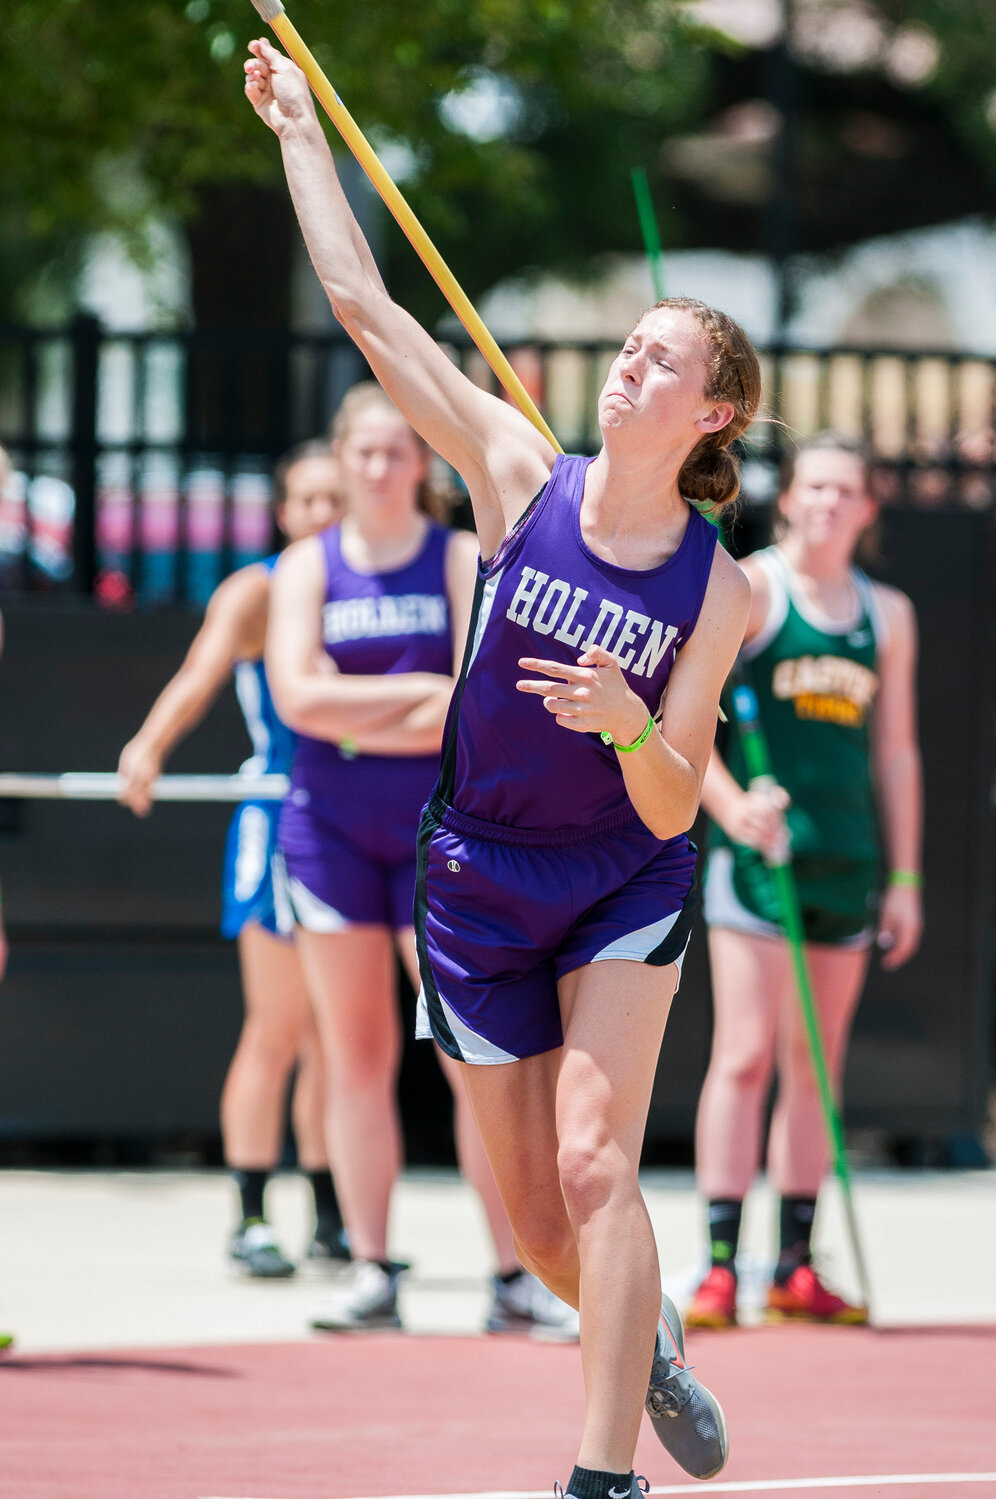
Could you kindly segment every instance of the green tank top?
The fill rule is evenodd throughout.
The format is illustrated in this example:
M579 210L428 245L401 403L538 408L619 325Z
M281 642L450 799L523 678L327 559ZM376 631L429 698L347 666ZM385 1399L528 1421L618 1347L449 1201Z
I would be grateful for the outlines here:
M766 736L774 775L793 800L787 815L794 856L876 862L879 842L871 772L869 721L879 681L875 667L881 632L869 579L857 569L851 574L860 603L855 619L838 625L817 615L805 598L785 557L776 546L755 554L768 577L772 604L764 627L741 653L758 700L760 721ZM736 729L731 726L726 762L741 787L748 781ZM712 846L731 844L721 829L711 825Z

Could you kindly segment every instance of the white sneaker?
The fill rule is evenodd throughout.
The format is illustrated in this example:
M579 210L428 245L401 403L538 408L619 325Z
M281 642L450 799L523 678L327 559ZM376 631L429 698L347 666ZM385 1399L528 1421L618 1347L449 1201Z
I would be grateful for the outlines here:
M494 1333L520 1332L542 1341L578 1341L580 1334L578 1312L553 1294L540 1280L529 1272L524 1271L509 1282L493 1277L493 1302L486 1324L486 1331Z
M309 1324L315 1331L355 1331L402 1327L397 1307L397 1291L403 1267L399 1266L387 1270L377 1262L354 1260L343 1273L340 1279Z

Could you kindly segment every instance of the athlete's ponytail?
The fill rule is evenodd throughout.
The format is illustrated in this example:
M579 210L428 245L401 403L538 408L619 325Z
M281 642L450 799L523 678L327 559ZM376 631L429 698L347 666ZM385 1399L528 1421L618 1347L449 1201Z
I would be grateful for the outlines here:
M658 302L653 310L665 308L692 313L702 328L707 340L705 397L709 399L729 403L733 408L733 417L726 427L701 439L688 456L679 474L678 485L682 495L714 511L733 502L740 492L739 462L731 448L754 420L760 407L762 378L758 357L746 333L734 319L694 298L674 297Z

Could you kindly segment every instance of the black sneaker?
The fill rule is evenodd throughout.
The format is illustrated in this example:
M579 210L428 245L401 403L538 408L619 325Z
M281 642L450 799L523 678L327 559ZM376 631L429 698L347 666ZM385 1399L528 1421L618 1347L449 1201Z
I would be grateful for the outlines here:
M694 1378L685 1363L683 1329L679 1313L669 1297L663 1294L655 1354L645 1406L659 1440L678 1464L696 1479L716 1477L728 1459L728 1440L724 1414L716 1398Z
M228 1253L239 1271L251 1277L269 1279L287 1278L295 1273L295 1266L280 1251L271 1227L263 1218L245 1220L232 1238Z

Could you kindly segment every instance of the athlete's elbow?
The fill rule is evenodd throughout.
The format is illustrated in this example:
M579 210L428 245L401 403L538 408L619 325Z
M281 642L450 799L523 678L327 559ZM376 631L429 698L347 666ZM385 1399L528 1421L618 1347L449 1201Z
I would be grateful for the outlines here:
M641 817L653 834L663 841L670 839L688 831L694 823L698 807L698 794L673 796L657 798L645 809L639 809Z
M308 733L313 713L313 706L309 701L307 693L294 681L284 681L276 674L270 673L269 678L270 687L275 709L280 720L290 729L296 733Z

